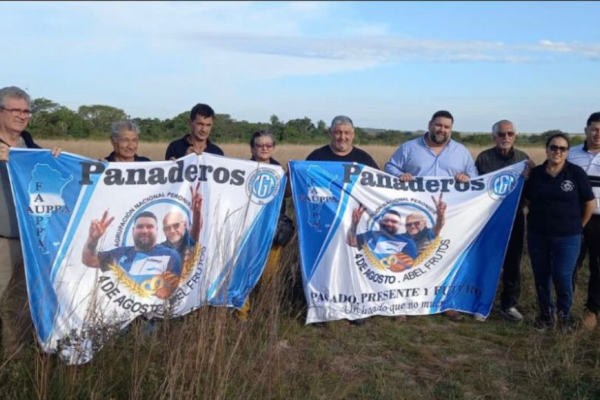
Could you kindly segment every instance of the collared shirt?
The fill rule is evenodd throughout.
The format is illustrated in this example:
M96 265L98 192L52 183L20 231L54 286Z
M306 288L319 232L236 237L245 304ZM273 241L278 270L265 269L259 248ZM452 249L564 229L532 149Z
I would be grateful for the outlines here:
M443 148L438 155L428 146L425 140L425 134L421 137L403 143L394 153L386 164L384 169L387 173L398 176L408 173L416 177L430 176L435 177L448 176L453 177L457 174L462 173L467 175L471 178L477 177L478 173L471 155L467 148L463 145L451 139Z
M309 161L324 161L347 162L356 162L379 170L379 168L375 161L368 153L363 150L353 146L351 152L343 156L338 155L334 153L329 145L326 145L317 149L310 153L306 160Z
M594 199L594 195L588 178L584 170L580 167L567 161L556 177L552 177L546 170L547 161L532 169L529 178L525 183L523 195L530 202L527 220L528 229L537 234L551 236L567 236L581 234L582 230L583 203Z
M483 151L479 154L475 162L475 165L480 176L506 167L520 162L529 159L529 156L524 152L513 147L509 150L508 154L501 153L497 147L494 147Z
M587 147L587 141L582 144L574 147L569 150L568 161L581 167L585 171L588 176L594 193L596 206L594 210L594 215L600 215L600 152L596 153L595 155L590 152Z
M11 238L19 238L19 233L15 205L10 185L10 181L8 173L7 162L3 161L0 164L0 237ZM31 136L27 131L23 131L20 136L19 143L14 147L23 148L40 148L33 140ZM9 145L5 142L0 139L0 142Z
M190 135L188 134L181 138L174 141L170 143L166 151L165 160L169 160L174 157L178 159L185 156L188 148L192 146L189 140ZM214 144L207 138L207 143L206 148L203 152L207 153L224 156L224 153L221 148Z
M141 156L138 156L136 153L134 156L134 162L147 162L151 161L149 158ZM115 159L115 153L113 150L105 159L105 160L110 162L114 162L118 161Z

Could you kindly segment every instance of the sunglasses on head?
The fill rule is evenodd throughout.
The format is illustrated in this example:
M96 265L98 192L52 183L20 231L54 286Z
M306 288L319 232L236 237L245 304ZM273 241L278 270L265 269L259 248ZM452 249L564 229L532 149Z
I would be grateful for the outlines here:
M506 136L511 137L515 136L515 132L513 131L508 131L506 132L499 132L498 131L497 136L501 138L505 138Z
M549 145L548 147L550 151L555 152L559 151L564 153L565 152L569 150L569 148L565 146Z

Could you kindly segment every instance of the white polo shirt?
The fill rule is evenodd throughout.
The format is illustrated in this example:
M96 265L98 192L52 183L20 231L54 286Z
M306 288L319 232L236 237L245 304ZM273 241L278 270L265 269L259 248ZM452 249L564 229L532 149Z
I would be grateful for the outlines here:
M582 144L574 147L569 150L568 161L581 167L587 174L589 178L595 198L596 206L594 210L594 215L600 215L600 152L593 154L588 151L586 141Z

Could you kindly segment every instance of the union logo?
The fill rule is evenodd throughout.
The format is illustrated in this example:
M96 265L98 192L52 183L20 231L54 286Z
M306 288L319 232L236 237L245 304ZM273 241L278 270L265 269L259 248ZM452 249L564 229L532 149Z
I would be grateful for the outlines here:
M251 173L247 181L246 191L252 202L261 205L267 204L275 198L278 192L281 182L280 176L271 169L263 168L259 168Z
M561 189L566 192L571 192L574 188L574 184L573 182L569 180L566 180L561 183Z
M509 194L516 188L519 181L519 175L512 171L508 171L504 172L501 172L495 175L490 179L488 189L488 193L490 197L494 200L501 200Z

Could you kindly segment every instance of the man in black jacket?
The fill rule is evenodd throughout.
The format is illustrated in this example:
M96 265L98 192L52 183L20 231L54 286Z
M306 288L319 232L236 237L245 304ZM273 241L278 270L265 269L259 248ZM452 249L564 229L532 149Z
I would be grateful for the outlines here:
M520 296L520 268L523 251L525 221L523 211L523 202L517 209L509 243L504 260L502 277L503 287L501 298L501 314L507 319L513 321L521 321L523 317L516 307ZM480 153L476 160L475 164L480 176L523 161L527 159L529 169L536 166L526 153L513 147L518 134L512 121L502 120L495 123L492 128L492 138L497 145ZM476 315L476 319L483 321L483 316Z
M224 152L216 145L211 142L209 138L214 122L215 112L209 105L198 103L191 109L189 122L190 133L170 143L167 149L165 157L166 160L174 160L183 157L188 154L192 153L201 154L204 152L224 156Z

